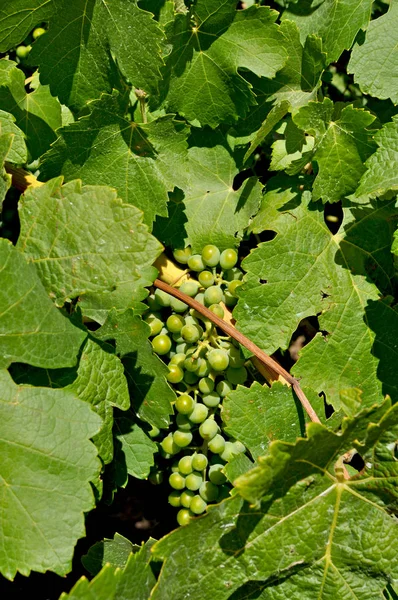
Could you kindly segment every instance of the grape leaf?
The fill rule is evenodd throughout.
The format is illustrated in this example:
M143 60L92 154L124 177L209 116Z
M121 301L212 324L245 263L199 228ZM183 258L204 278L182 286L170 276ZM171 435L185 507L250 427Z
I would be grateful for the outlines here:
M1 397L0 440L2 460L0 469L3 482L1 530L2 542L0 561L2 575L12 580L17 571L27 576L31 570L43 572L51 570L60 575L70 572L74 546L77 540L84 535L84 513L94 508L94 498L89 482L98 476L100 465L94 445L88 440L99 430L101 422L98 416L72 393L62 390L16 386L7 371L0 373Z
M161 245L148 231L142 220L142 212L132 206L125 204L118 198L115 190L104 186L82 186L80 180L61 186L62 178L56 178L39 187L28 189L21 201L20 209L21 231L17 247L35 266L44 286L59 305L63 305L66 300L85 294L109 290L121 283L136 283L139 278L138 269L150 266L161 251Z
M250 508L238 495L210 509L207 515L166 536L154 545L154 559L165 560L160 577L151 597L155 600L168 597L181 600L189 593L192 597L225 599L253 597L269 598L274 600L312 598L324 600L334 597L367 600L379 597L390 578L396 577L398 566L397 552L398 544L396 520L388 514L385 499L396 497L396 469L391 446L389 450L390 460L382 472L367 454L365 471L348 482L328 469L340 454L355 444L370 451L377 448L388 428L397 424L397 406L385 413L385 408L371 410L344 424L343 431L336 434L317 424L308 425L308 439L298 440L296 444L273 442L257 467L237 480L240 492L254 501L266 494L260 505ZM264 591L264 595L249 595L250 585ZM195 569L185 568L194 559ZM366 522L366 534L362 524Z
M283 139L277 139L272 145L272 155L271 159L270 170L274 170L278 171L283 170L292 175L300 171L302 168L297 168L298 162L302 165L302 160L308 162L311 158L314 145L314 138L311 136L306 136L302 130L298 128L292 119L288 118L277 131L277 133L283 135Z
M398 116L393 116L391 122L385 124L382 129L377 132L374 138L378 146L377 151L366 161L365 165L367 169L359 182L359 186L354 195L358 198L362 196L368 196L375 197L381 196L390 190L398 190L398 179L396 165L398 161Z
M325 0L321 2L317 0L305 0L293 5L283 12L282 19L287 19L295 22L300 32L301 42L305 42L307 36L314 34L320 37L323 43L323 50L327 55L327 59L329 63L337 60L343 51L351 48L358 31L367 28L371 15L372 0Z
M308 204L308 196L303 193L301 205L289 209L278 223L278 234L274 240L260 244L241 264L247 270L246 283L237 291L240 299L233 313L240 330L271 355L278 347L286 348L301 319L321 313L319 320L321 332L302 351L293 372L302 378L302 384L325 394L328 402L338 409L341 395L352 389L360 390L364 405L380 401L382 389L397 390L392 370L396 351L381 329L380 318L388 312L392 320L389 325L392 332L396 331L396 313L378 298L392 293L393 264L390 251L393 225L392 221L396 213L395 200L385 204L374 202L366 206L345 206L342 229L334 236L324 223L323 212L319 206Z
M28 33L38 24L48 19L54 10L54 3L47 0L31 0L27 3L26 0L13 0L13 2L4 3L0 8L0 52L5 52L24 40Z
M13 142L13 135L10 133L0 135L0 203L2 203L5 197L7 191L10 187L11 183L11 176L5 171L4 164L9 155Z
M106 564L93 580L89 582L84 576L75 585L69 594L63 593L59 600L91 600L95 598L97 600L147 600L156 581L150 563L150 551L155 541L151 537L137 552L130 554L126 564L123 570L117 568L112 564Z
M246 152L244 158L244 163L251 156L258 146L266 137L285 115L289 109L289 103L286 101L282 101L282 102L275 104L268 114L265 120L250 143L250 147Z
M315 140L313 159L318 162L319 171L313 186L313 197L315 201L321 198L323 202L337 202L356 190L361 175L365 172L364 161L374 152L375 147L371 137L371 132L367 130L375 118L372 114L362 109L356 109L349 105L342 109L340 105L335 106L330 99L326 98L323 102L313 102L301 108L293 117L294 123L301 129L314 136Z
M377 19L371 21L367 30L365 39L357 42L353 49L347 71L354 74L354 80L360 87L363 92L382 99L390 98L396 104L398 100L398 86L396 81L398 74L397 63L398 55L397 48L398 36L397 32L398 16L398 6L395 2L390 5L389 11Z
M170 116L161 117L147 124L138 124L126 119L124 115L125 110L117 93L111 96L105 95L89 105L90 113L67 127L61 128L58 132L60 137L43 159L41 178L46 179L62 173L67 181L80 177L84 184L97 184L108 185L116 188L120 197L143 211L145 223L150 227L156 215L167 215L168 190L172 190L175 184L185 188L186 182L186 138L188 130L184 124L176 121Z
M166 61L167 76L169 80L169 89L165 102L168 109L186 117L188 121L216 127L220 122L233 122L248 113L250 106L255 105L255 98L248 84L237 71L242 68L263 77L274 77L276 72L286 63L286 54L278 26L274 23L278 14L267 7L251 7L246 10L236 11L236 3L229 1L221 3L210 0L199 0L188 14L177 14L174 23L174 30L170 36L172 51Z
M124 568L131 553L137 551L140 547L131 543L127 538L115 532L113 539L109 539L105 538L103 541L95 543L81 559L84 566L90 573L92 575L99 573L106 563L110 563L114 567Z
M56 140L55 130L62 126L62 107L58 100L51 95L48 86L36 85L31 93L25 90L25 74L15 63L6 59L0 59L0 104L1 108L13 114L17 125L24 133L26 137L26 142L30 155L33 160L38 158L48 150L52 142Z
M103 92L111 92L113 87L117 88L119 84L116 66L112 57L116 58L118 66L127 80L137 88L141 88L150 94L157 94L162 63L160 44L163 34L152 15L138 8L133 1L125 2L115 0L111 4L98 0L90 0L78 7L65 0L59 0L58 9L49 22L49 31L35 42L29 57L29 65L39 65L41 82L50 85L51 92L74 111L78 111L89 101L100 97Z
M115 339L117 352L122 358L129 387L132 405L139 418L161 428L167 427L169 423L169 415L173 413L171 404L175 399L175 393L167 383L166 376L168 369L153 351L148 339L150 332L149 326L133 313L132 309L119 314L114 310L109 313L106 323L96 332L96 337L102 340Z
M15 118L10 113L0 110L0 135L12 134L12 143L9 151L6 157L9 162L19 164L25 163L27 159L27 152L25 140L23 132L15 124Z
M0 311L0 359L2 367L6 367L12 362L18 361L45 368L57 368L76 365L78 351L87 334L75 326L57 310L49 298L37 274L34 266L28 264L23 256L6 240L0 239Z
M136 422L132 414L128 413L125 415L121 415L116 418L114 426L115 442L115 460L119 463L118 468L118 486L123 487L127 482L128 474L138 479L146 479L150 473L150 468L154 463L154 454L158 449L157 444L151 440L143 430L139 423ZM122 471L124 475L124 481L122 484Z

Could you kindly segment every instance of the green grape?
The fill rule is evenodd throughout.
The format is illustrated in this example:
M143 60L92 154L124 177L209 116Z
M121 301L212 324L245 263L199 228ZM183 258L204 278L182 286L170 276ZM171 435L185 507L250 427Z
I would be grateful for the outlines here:
M202 475L200 472L195 471L191 473L185 478L184 484L186 488L192 491L195 491L199 489L201 484L203 480Z
M35 40L42 36L46 31L45 29L41 27L36 27L38 28L35 28L32 34L33 38Z
M168 499L169 504L174 507L177 508L181 506L181 493L176 490L175 490L169 494Z
M228 270L233 268L236 264L238 260L238 255L235 249L226 249L221 253L220 260L220 265L223 270Z
M200 293L195 296L195 300L201 304L204 305L204 294L202 293Z
M187 264L189 259L192 255L190 247L186 247L188 248L180 249L176 249L173 251L173 255L176 261L177 261L181 264Z
M200 495L196 495L192 498L190 506L190 511L196 515L202 514L206 510L207 506L207 504Z
M186 371L184 375L184 382L191 386L196 384L199 378L198 377L195 372Z
M30 45L26 46L21 45L16 48L16 55L18 58L23 60L24 59L28 56L31 50L31 46Z
M217 304L223 300L223 293L220 286L218 286L214 285L207 288L204 293L204 300L206 305L209 306L215 304Z
M192 270L196 272L204 271L205 267L201 255L197 254L191 256L188 261L188 267Z
M164 355L168 353L170 351L172 343L170 338L166 335L157 335L157 336L153 338L152 343L153 350L159 355Z
M243 357L239 348L237 348L233 345L231 345L231 346L228 353L229 353L229 364L231 368L237 369L243 366L245 362L245 358Z
M220 258L220 252L218 248L214 245L209 244L205 246L202 251L202 260L207 266L214 267L218 265Z
M216 485L221 485L227 481L227 479L225 475L222 471L222 470L224 466L225 465L216 463L216 464L211 465L209 468L209 481Z
M166 307L170 306L170 304L172 296L162 290L158 289L155 290L154 296L157 303L158 304L162 307Z
M202 423L199 428L199 432L202 438L207 440L211 440L218 432L219 428L217 424L213 419L209 418L202 422Z
M150 310L154 313L158 312L162 307L160 305L157 301L155 296L154 294L150 294L147 298L146 301L148 304Z
M216 387L216 390L222 399L223 398L230 392L234 389L230 382L229 382L225 380L221 380L223 381L219 381Z
M219 454L223 452L225 448L225 440L220 434L216 434L208 443L208 446L209 450L215 454Z
M244 453L246 452L246 448L243 443L242 443L239 441L234 441L233 443L236 451L238 452L236 453Z
M198 383L198 387L200 392L203 394L207 394L211 393L214 389L215 384L213 380L212 379L208 377L203 377L205 378L200 379Z
M185 321L184 318L179 315L175 315L173 314L168 317L168 318L166 322L166 326L169 331L174 334L175 333L179 333L184 325L185 325Z
M199 365L197 371L195 372L197 376L202 378L207 376L208 375L210 371L210 367L208 363L205 359L199 357L198 361Z
M243 275L242 271L238 268L235 267L231 269L224 272L223 277L225 281L241 280L243 277Z
M160 430L158 427L154 426L152 426L152 428L148 431L148 435L152 438L155 438L159 436L160 434Z
M163 327L163 323L162 322L158 317L158 316L152 313L148 315L147 315L145 319L145 322L149 325L150 329L150 337L158 335L161 331Z
M235 306L237 302L237 298L236 298L233 296L227 291L226 290L224 294L225 304L227 307L231 307Z
M243 282L239 280L232 280L228 285L228 291L233 297L238 298L238 296L236 293L236 289L240 286L241 286Z
M186 455L188 456L184 456L179 460L178 464L178 468L180 472L184 475L188 475L189 474L193 471L192 464L192 456Z
M182 475L177 472L175 472L170 475L169 479L169 483L172 488L176 490L181 490L185 488L186 480Z
M175 364L180 367L182 367L186 357L186 354L184 353L176 353L171 359L169 364Z
M192 500L195 495L193 491L189 490L184 490L181 494L181 505L186 508L190 508L190 505Z
M178 365L174 364L168 364L169 372L166 377L169 382L172 383L178 383L182 381L184 377L184 371Z
M186 311L188 309L188 305L173 296L171 296L170 302L170 306L174 311L178 313L182 313Z
M208 460L206 456L205 455L201 453L197 453L192 456L192 466L194 470L198 471L202 471L206 468L208 464Z
M213 349L207 354L207 359L212 369L216 371L222 371L228 368L229 363L229 359L228 354L225 350L221 349Z
M228 381L234 385L238 385L239 384L243 385L245 382L247 378L247 372L246 368L243 366L241 367L236 369L231 367L228 368L226 374Z
M213 285L214 283L214 278L213 274L209 271L203 270L205 271L200 272L198 276L198 278L199 282L202 287L207 288Z
M202 483L199 489L199 493L202 498L207 502L213 502L217 501L219 494L219 487L209 481L207 481Z
M193 398L187 394L183 394L179 396L178 396L175 403L175 407L176 409L179 413L187 415L191 413L195 406L195 402Z
M175 443L176 444L181 448L188 446L192 441L193 436L191 432L187 431L177 430L173 433L173 439Z
M198 282L192 279L189 280L184 282L180 285L179 290L183 293L191 297L193 297L197 294L199 290L199 286Z
M221 454L220 452L220 455L221 459L227 462L228 462L235 456L239 453L233 442L227 441L225 444L225 448Z
M218 304L213 304L209 306L209 310L211 311L217 316L222 319L224 318L224 309Z
M185 341L180 334L181 333L173 333L172 336L173 341L177 344L183 343Z
M190 431L192 427L192 423L189 419L188 416L181 413L177 413L176 418L176 424L178 428L179 429L183 431Z
M191 325L199 326L200 324L200 323L197 317L192 315L191 312L185 318L185 323ZM192 310L191 308L190 311ZM197 314L199 314L198 312Z
M195 343L202 337L203 333L203 329L196 325L191 325L187 324L189 325L184 325L181 330L181 334L185 341L186 341L190 343Z
M208 407L210 408L214 408L219 405L220 401L221 400L219 395L215 392L211 392L210 394L204 395L202 399L204 404Z
M189 372L194 373L198 369L199 365L199 360L198 358L194 358L190 356L185 359L184 364L184 369Z
M188 525L191 520L192 513L187 509L182 509L180 510L179 510L176 517L178 524L182 527Z
M186 355L187 351L191 348L191 344L189 344L185 342L180 342L182 343L177 343L176 348L176 353L178 354L182 354Z
M165 453L171 455L175 454L180 451L180 447L176 445L173 439L173 435L174 434L170 433L161 441L160 445Z
M195 407L188 417L190 422L197 424L201 423L206 420L206 419L208 415L208 409L204 404L196 403Z

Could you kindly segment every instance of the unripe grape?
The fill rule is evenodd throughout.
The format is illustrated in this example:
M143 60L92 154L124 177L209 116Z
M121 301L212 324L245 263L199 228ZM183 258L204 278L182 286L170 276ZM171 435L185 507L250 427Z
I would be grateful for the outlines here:
M185 369L189 372L193 373L198 370L199 364L199 359L192 356L189 356L185 359L184 364L184 369Z
M185 478L184 486L185 485L188 490L194 491L198 490L203 480L201 472L197 472L195 471L191 473Z
M185 508L190 508L191 502L195 495L193 491L189 490L184 490L181 494L181 505Z
M199 379L195 372L186 371L184 375L184 382L185 382L190 386L195 385Z
M197 254L196 255L192 255L188 260L188 267L192 270L197 272L205 270L205 266L202 259L201 255Z
M146 315L145 322L149 325L150 329L150 337L158 335L161 331L163 327L163 324L159 317L153 314Z
M238 259L238 255L235 249L226 249L221 253L220 260L220 265L223 270L228 270L233 268L236 264Z
M150 294L147 298L146 301L148 305L150 310L155 313L159 311L161 309L161 305L158 303L154 294Z
M188 305L173 296L171 296L170 302L170 306L174 311L178 313L182 313L186 311L188 309Z
M225 304L227 307L231 307L235 306L237 302L237 298L236 298L233 296L227 291L226 290L224 294Z
M169 483L172 488L176 490L181 490L185 488L185 479L182 475L177 472L175 472L170 475L169 479Z
M176 491L171 492L168 497L168 501L170 505L176 508L181 506L181 495L179 491L175 490Z
M204 293L204 300L206 305L209 306L215 304L217 304L223 300L223 293L220 286L219 286L214 285L207 288Z
M186 354L184 353L176 353L171 359L169 364L175 364L180 367L182 367L186 357Z
M195 296L195 300L199 302L200 304L204 305L205 301L204 303L204 294L202 293L200 293Z
M193 471L192 464L192 456L184 456L179 460L178 464L178 468L180 472L184 475L188 475L189 474Z
M216 371L222 371L228 368L229 363L229 359L228 354L225 350L221 349L215 349L208 352L207 359L211 367Z
M191 422L197 424L201 423L206 420L206 419L208 415L208 408L204 404L196 403L195 407L188 417Z
M241 367L236 369L231 367L228 368L226 374L228 381L234 385L244 384L247 378L247 372L246 368L243 366Z
M149 474L148 479L150 483L154 485L158 485L162 483L163 481L163 472L159 470L157 470L153 468Z
M22 45L16 48L16 56L21 59L26 59L29 54L31 50L31 46L30 45L26 46Z
M191 432L189 431L176 430L173 434L173 439L176 444L181 448L188 446L192 441L193 436Z
M207 502L213 502L217 501L219 494L219 487L209 481L207 481L202 483L199 489L199 493L202 498Z
M169 372L166 377L169 382L172 383L178 383L182 381L184 377L184 372L178 365L174 364L168 364Z
M221 459L227 462L228 462L235 456L239 453L233 442L231 442L227 441L225 444L225 448L223 452L221 453L220 454Z
M220 304L213 304L209 306L209 310L211 311L217 316L222 319L224 318L224 310Z
M42 36L46 31L45 29L41 27L36 27L38 28L35 28L32 34L33 38L35 40Z
M178 396L176 400L175 405L176 409L179 413L187 415L191 413L194 408L195 404L195 402L193 398L187 394L181 394L183 395Z
M170 351L172 343L170 338L166 335L157 335L157 336L153 338L152 343L153 350L159 355L164 355L168 353Z
M211 267L215 267L219 262L220 258L220 252L218 248L216 246L209 244L204 247L202 251L202 259L205 264Z
M236 441L233 442L235 449L238 453L244 453L246 452L246 448L243 443L240 443L242 442L236 440Z
M205 511L207 507L207 503L199 496L201 495L197 495L192 498L191 502L190 507L191 512L197 515L201 514Z
M242 355L240 349L235 347L236 346L232 345L231 346L228 352L229 354L229 364L231 368L237 369L243 366L244 366L245 360L245 359Z
M203 333L203 329L196 325L191 325L187 324L182 327L181 331L181 335L184 339L186 341L190 343L194 343L196 342L202 337Z
M187 264L189 259L192 255L190 247L186 247L188 248L180 249L176 249L173 251L173 255L176 261L177 261L182 264Z
M172 333L179 333L184 325L185 325L185 321L184 318L179 315L175 315L173 314L168 317L168 318L166 322L166 326L168 330Z
M158 427L154 426L152 426L152 427L148 432L149 437L154 438L156 438L159 434L160 436L160 430Z
M234 389L231 383L225 380L221 380L223 381L219 381L216 387L216 390L222 399L223 398L230 392Z
M170 303L172 296L162 290L158 289L155 290L154 296L157 303L158 304L162 307L166 307L170 306Z
M207 360L203 359L204 358L199 358L198 361L198 368L195 372L197 376L202 378L206 377L209 373L210 371L210 367Z
M243 275L242 271L238 268L235 267L231 269L224 272L223 277L225 281L241 280L243 277Z
M193 297L198 293L199 289L199 283L196 281L192 279L189 280L184 282L180 285L179 289L182 293L186 294L191 297Z
M191 345L184 341L185 342L179 343L176 346L176 353L178 354L182 354L186 355L187 351L191 348Z
M165 453L168 454L172 455L177 453L180 449L180 447L176 445L173 439L173 435L174 434L170 433L161 441L160 445Z
M198 453L199 454L194 454L192 457L192 467L197 471L202 471L206 468L208 464L208 460L206 456L204 454Z
M187 415L179 413L176 416L176 424L178 428L182 431L190 431L192 427L192 423L189 419Z
M225 440L220 434L216 434L208 443L208 446L209 450L215 454L220 454L224 451L225 447Z
M208 418L201 424L199 428L199 432L202 438L207 440L211 440L218 432L219 428L216 422L212 419Z
M228 286L228 291L233 297L238 298L238 296L236 293L236 289L243 284L242 283L240 280L234 280L230 282Z
M176 517L177 521L180 526L184 526L188 525L191 519L191 517L192 513L187 509L182 509L180 510L179 510Z
M213 380L212 379L208 377L203 377L205 378L200 379L198 383L198 387L201 393L203 394L207 394L211 393L214 389L215 384Z
M209 480L216 485L221 485L227 481L227 479L224 473L222 472L223 466L222 464L216 464L218 463L211 465L209 468Z
M202 399L204 404L208 407L210 408L214 408L219 405L220 401L221 400L219 395L215 392L211 392L210 394L204 395Z
M214 283L214 278L213 274L209 271L204 271L200 272L198 276L199 283L200 283L202 287L207 288L213 285Z

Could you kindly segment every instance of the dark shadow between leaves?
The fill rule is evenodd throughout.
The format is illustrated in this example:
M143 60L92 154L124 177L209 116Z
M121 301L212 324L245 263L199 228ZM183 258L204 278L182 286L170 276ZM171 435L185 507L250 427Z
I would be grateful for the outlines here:
M124 367L133 409L137 414L143 402L146 402L146 398L151 388L155 378L143 373L142 368L137 366L137 351L134 351L123 356L122 361Z
M178 188L175 188L173 192L169 193L168 212L168 217L157 217L154 224L153 233L164 245L174 248L183 248L185 245L185 240L187 236L185 225L188 220L185 213L184 192Z

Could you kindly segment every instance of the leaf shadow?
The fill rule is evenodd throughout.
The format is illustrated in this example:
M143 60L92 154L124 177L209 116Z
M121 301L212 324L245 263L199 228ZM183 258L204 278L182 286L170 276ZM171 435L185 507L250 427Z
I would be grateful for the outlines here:
M124 368L131 400L131 405L135 412L138 413L141 406L146 400L146 398L154 382L155 378L147 374L143 373L143 369L137 366L137 361L138 351L133 351L123 356L122 361Z

